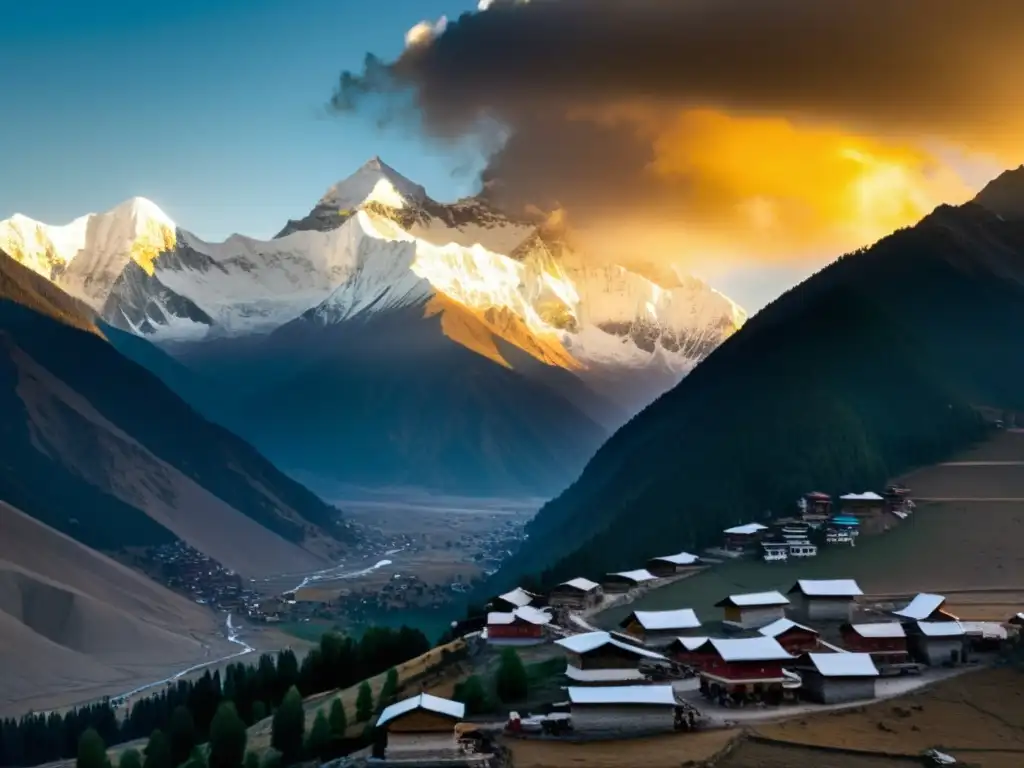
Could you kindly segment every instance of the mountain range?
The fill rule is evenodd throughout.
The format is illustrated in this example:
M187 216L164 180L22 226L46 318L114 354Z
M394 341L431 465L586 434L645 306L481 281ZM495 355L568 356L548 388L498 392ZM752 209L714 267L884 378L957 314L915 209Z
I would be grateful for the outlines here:
M513 583L521 573L543 573L551 581L632 567L669 545L693 551L718 542L723 527L792 511L795 499L814 488L834 494L882 485L906 469L938 461L987 433L979 412L984 408L1024 409L1024 336L1024 171L1024 167L999 176L971 202L958 207L942 205L915 226L895 232L869 248L844 256L781 296L711 354L689 376L627 424L602 446L576 483L541 509L528 528L528 539L490 586Z
M740 307L695 278L652 268L625 246L621 263L591 263L574 244L571 230L554 220L500 213L483 196L443 205L376 157L327 191L306 216L288 222L274 239L263 241L235 234L222 243L209 243L173 223L155 204L140 198L55 228L18 215L0 224L0 248L92 311L109 343L158 376L204 415L242 436L282 468L325 494L343 488L407 486L474 495L553 494L571 482L607 436L687 373L747 320Z

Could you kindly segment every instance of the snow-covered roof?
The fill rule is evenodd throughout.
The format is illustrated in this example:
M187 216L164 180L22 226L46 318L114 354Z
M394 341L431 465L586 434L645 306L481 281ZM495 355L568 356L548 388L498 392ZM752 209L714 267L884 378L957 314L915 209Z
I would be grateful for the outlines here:
M739 607L766 606L776 606L787 605L790 603L789 599L777 591L768 591L770 592L750 593L731 595L718 603L717 606L733 605Z
M741 525L723 530L726 534L749 535L767 529L767 526L756 522Z
M517 618L535 625L548 625L551 621L551 615L547 612L531 606L525 606L520 608L516 608L514 612L492 612L487 614L487 621L488 625L503 625L512 624Z
M635 611L626 620L624 624L634 618L645 630L667 630L692 629L702 626L694 610L686 608L686 609L655 611Z
M920 593L914 597L908 605L901 609L893 612L896 615L915 620L924 620L942 606L946 599L944 596L930 593Z
M898 622L880 622L882 623L850 624L851 628L854 632L862 637L869 638L898 638L905 637L906 635L903 625Z
M848 579L814 580L801 579L789 590L790 594L797 592L810 597L851 597L864 595L856 580Z
M863 493L849 493L840 497L841 500L854 501L860 500L861 501L882 501L883 497L876 493L868 491Z
M675 706L677 702L671 685L638 685L636 686L605 686L583 687L569 687L568 692L571 704L627 704Z
M679 637L675 640L680 643L687 651L693 651L699 648L703 645L708 642L709 638L705 636L698 637Z
M500 595L499 599L517 607L523 607L531 604L535 596L519 587L518 587L504 594Z
M966 634L980 634L983 638L990 639L1006 639L1008 635L1007 629L997 622L973 621L959 621Z
M964 626L958 621L917 621L917 626L924 635L931 637L954 637L961 636L965 634Z
M591 591L600 587L601 586L597 583L585 578L579 577L562 583L558 586L569 586L582 591L587 592Z
M769 637L752 637L748 638L728 639L719 639L713 638L709 641L722 659L727 662L740 661L764 661L792 659L792 655L783 648L775 638Z
M456 719L462 719L465 714L465 704L424 693L414 697L398 702L387 707L381 712L376 724L379 727L400 716L417 709L422 709Z
M819 634L816 630L793 621L787 618L781 618L760 629L759 632L762 636L775 638L788 631L795 628L810 632L815 634Z
M637 669L601 669L583 670L568 664L565 671L566 677L577 682L602 682L639 681L644 679L644 675Z
M820 674L826 677L879 677L879 672L870 655L866 653L812 653L807 654L811 662Z
M662 655L638 646L625 643L615 639L607 632L599 631L575 635L557 640L556 644L572 652L580 654L589 652L608 644L638 656L655 659L665 659Z
M677 565L690 565L699 561L699 557L690 553L685 552L681 552L673 555L663 556L652 558L655 561L661 561Z
M639 583L656 579L658 578L645 569L636 569L636 570L620 572L609 573L608 577L621 577L621 578Z

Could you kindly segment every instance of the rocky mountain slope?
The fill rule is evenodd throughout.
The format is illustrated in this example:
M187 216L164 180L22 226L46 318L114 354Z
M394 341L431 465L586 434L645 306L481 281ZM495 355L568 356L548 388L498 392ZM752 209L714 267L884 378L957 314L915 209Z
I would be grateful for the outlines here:
M0 680L0 715L19 716L44 704L69 704L111 694L116 695L190 665L227 655L238 648L227 643L214 613L178 595L0 501L0 645Z
M90 310L0 252L0 407L5 415L0 426L0 499L90 546L103 550L158 544L180 538L241 573L252 576L317 567L342 548L350 535L337 510L282 474L243 440L202 418L156 377L118 352L100 333Z
M706 359L691 375L619 431L600 449L576 483L542 509L529 528L530 539L498 580L509 582L519 573L547 570L550 578L600 573L634 565L670 543L689 552L717 541L722 527L791 510L797 496L813 488L838 493L880 485L900 471L940 459L984 433L974 407L1024 408L1024 336L1024 206L1024 168L1001 177L974 202L958 207L942 206L912 228L899 231L866 249L842 258L779 298ZM1000 202L996 212L985 207L992 198Z
M425 485L450 491L553 492L572 479L607 434L673 384L745 321L743 310L699 281L651 268L592 263L571 247L571 236L542 222L507 216L478 198L445 206L376 158L328 191L305 218L289 222L273 241L236 236L211 244L176 226L150 202L139 199L63 227L49 227L18 216L0 225L0 247L93 308L112 327L155 341L224 394L219 404L179 389L209 392L211 388L168 381L196 406L255 441L257 446L290 471L325 473L330 481ZM460 470L461 450L482 458ZM378 387L372 370L356 369L379 362L382 378ZM398 384L409 397L393 399Z

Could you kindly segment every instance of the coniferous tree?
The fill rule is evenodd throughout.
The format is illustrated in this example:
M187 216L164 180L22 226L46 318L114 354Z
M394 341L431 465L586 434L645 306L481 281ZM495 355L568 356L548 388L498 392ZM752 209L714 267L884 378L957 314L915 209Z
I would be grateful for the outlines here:
M265 703L261 700L256 700L252 705L251 709L252 715L252 723L256 723L261 721L267 717L267 709Z
M373 698L371 689L367 681L364 680L360 685L358 690L356 706L356 722L363 723L370 719L372 715L373 705Z
M317 713L306 741L306 757L325 760L331 743L331 731L327 718L321 708Z
M395 668L391 667L388 671L382 688L378 697L377 710L378 713L391 703L397 693L398 687L398 674Z
M96 729L88 728L82 734L79 740L76 761L76 768L109 768L109 762L107 757L105 743Z
M259 754L253 751L247 751L243 765L243 768L261 768L261 764Z
M126 749L120 756L118 762L118 768L143 768L142 755L135 749Z
M219 705L210 727L209 753L208 764L209 768L242 768L247 740L246 728L233 702L225 701Z
M144 768L176 768L172 761L172 755L169 741L167 737L161 730L157 729L151 735L144 752L145 757L144 764Z
M498 671L496 675L496 691L500 700L506 703L520 701L526 698L528 691L528 678L524 667L517 651L513 648L505 648L501 653Z
M481 680L477 675L472 675L464 681L456 685L453 695L453 699L465 703L466 713L469 716L480 714L487 711L487 697Z
M343 702L339 696L332 703L328 720L332 739L339 741L345 738L347 729L347 718Z
M301 757L305 727L304 718L305 714L300 693L294 685L287 693L274 714L272 729L272 747L281 754L281 763L286 766L297 762Z
M171 764L176 768L187 760L198 742L198 738L193 716L188 707L179 704L172 713L168 725L168 730L171 755Z

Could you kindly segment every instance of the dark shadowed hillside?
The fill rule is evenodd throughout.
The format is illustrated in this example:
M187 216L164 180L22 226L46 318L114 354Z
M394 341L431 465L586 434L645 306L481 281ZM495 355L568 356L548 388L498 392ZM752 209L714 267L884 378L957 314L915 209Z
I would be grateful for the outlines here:
M940 208L915 227L895 233L865 251L846 256L792 290L761 312L682 382L626 425L598 451L578 482L542 509L529 528L530 540L498 578L510 581L517 573L547 569L549 578L591 574L631 566L664 549L696 549L717 541L722 527L791 510L799 494L812 489L841 492L881 486L894 473L941 458L985 433L972 405L1024 408L1024 220L1010 217L1003 191L1001 216L977 204ZM1024 178L1001 178L1002 191L1013 181L1020 189Z
M337 511L282 473L240 438L205 420L150 372L122 356L96 331L91 314L46 281L0 253L0 408L5 416L0 427L0 499L92 546L108 550L181 538L241 572L301 569L321 562L349 536Z

